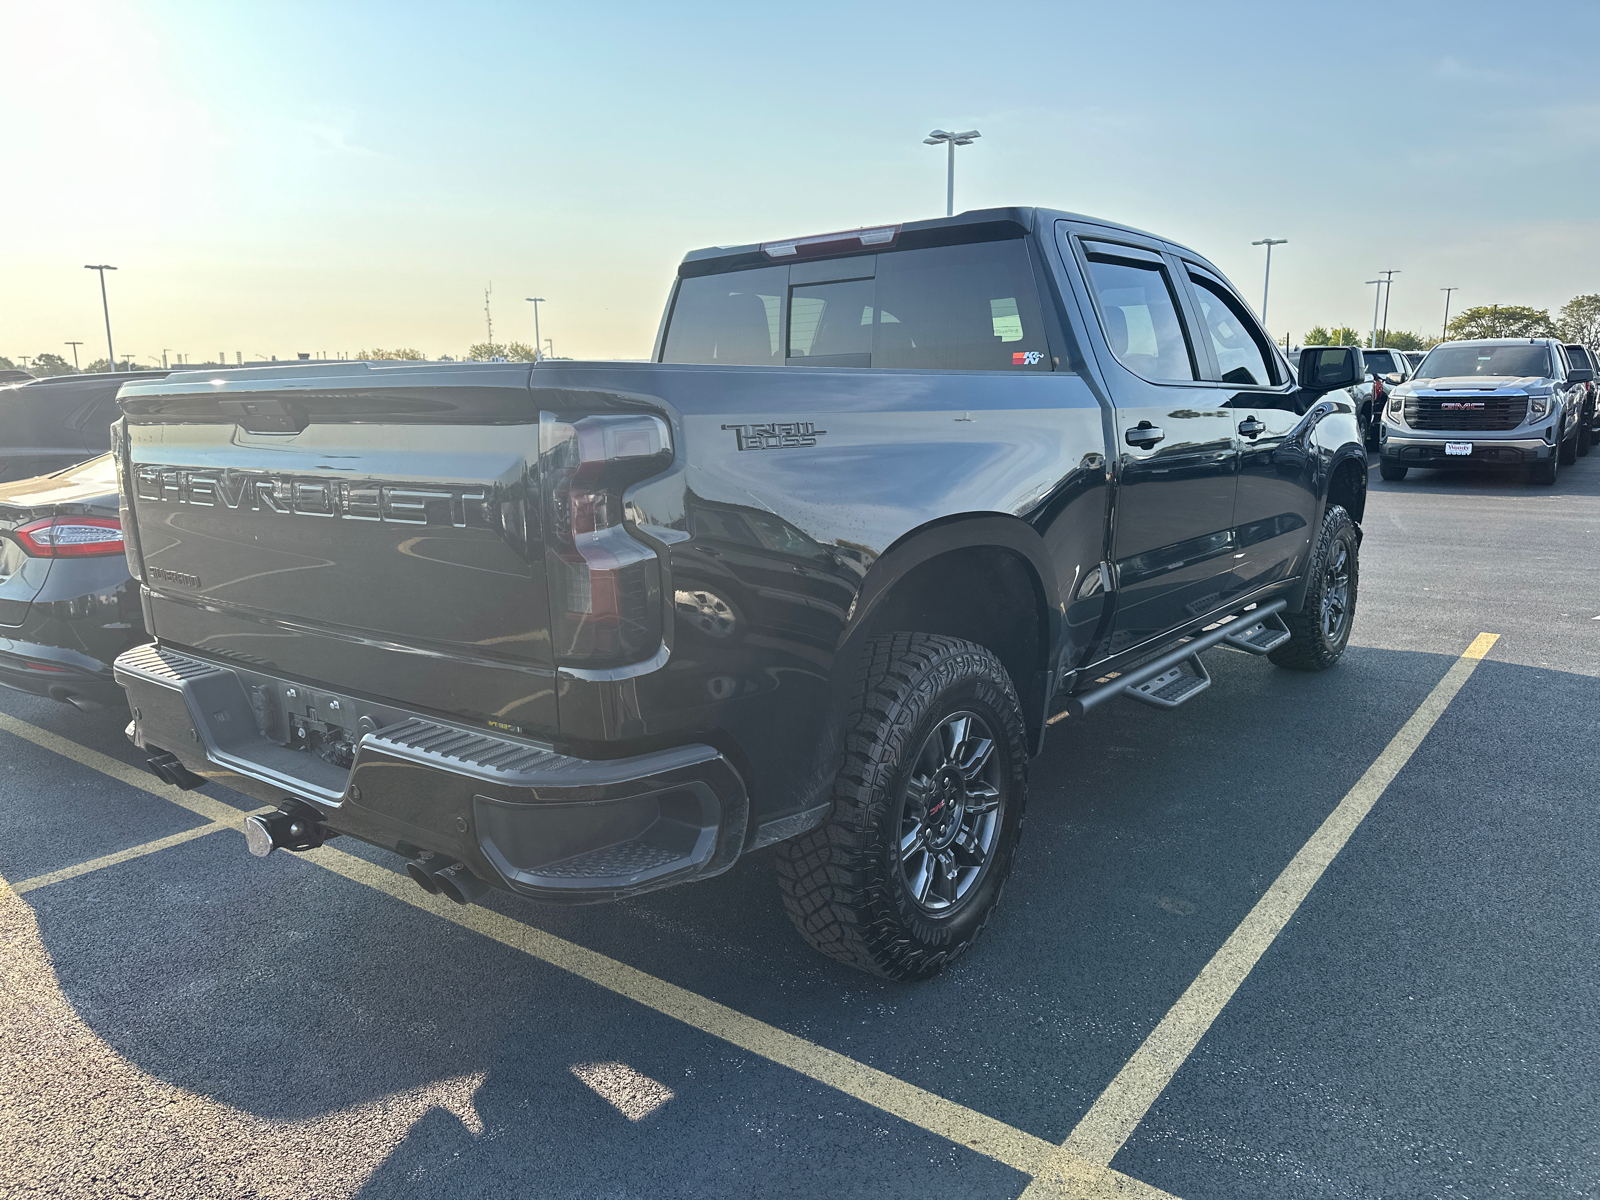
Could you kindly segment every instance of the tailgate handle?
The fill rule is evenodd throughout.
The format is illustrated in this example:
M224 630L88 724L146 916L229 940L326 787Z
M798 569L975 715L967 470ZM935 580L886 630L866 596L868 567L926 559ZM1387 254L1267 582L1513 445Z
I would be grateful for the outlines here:
M247 432L267 434L296 434L304 430L309 422L304 407L268 396L246 400L218 400L218 408Z

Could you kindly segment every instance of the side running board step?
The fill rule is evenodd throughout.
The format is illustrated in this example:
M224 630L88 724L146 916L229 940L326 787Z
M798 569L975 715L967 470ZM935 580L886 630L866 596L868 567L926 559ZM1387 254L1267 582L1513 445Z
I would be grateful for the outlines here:
M1289 640L1291 633L1279 614L1275 613L1245 626L1250 617L1241 617L1226 627L1230 630L1239 629L1237 633L1229 632L1222 640L1225 644L1246 652L1258 655L1265 655Z
M1267 636L1287 638L1288 632L1277 615L1288 606L1285 599L1275 599L1254 609L1233 621L1210 630L1198 633L1186 642L1152 660L1068 698L1065 709L1074 716L1081 716L1108 700L1123 694L1158 707L1171 708L1205 689L1212 681L1199 662L1198 655L1224 641L1236 638L1250 646L1255 653L1264 653L1280 643L1272 640L1263 646ZM1236 634L1235 629L1246 622L1245 627Z
M1122 691L1130 698L1160 708L1168 709L1176 707L1208 688L1212 681L1197 653L1175 667L1142 683L1126 685Z

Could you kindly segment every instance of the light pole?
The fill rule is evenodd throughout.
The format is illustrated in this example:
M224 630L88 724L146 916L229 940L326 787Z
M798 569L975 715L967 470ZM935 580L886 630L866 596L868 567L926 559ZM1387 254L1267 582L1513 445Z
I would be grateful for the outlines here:
M1264 327L1267 323L1267 312L1270 281L1270 269L1272 247L1279 244L1287 244L1287 239L1274 239L1268 238L1253 242L1252 246L1266 246L1266 264L1263 291L1263 303L1261 313L1261 321Z
M1387 314L1389 303L1389 296L1392 289L1392 275L1403 272L1397 269L1387 269L1380 272L1385 278L1382 330L1386 341L1387 329Z
M1451 294L1455 290L1461 290L1457 287L1442 287L1438 290L1444 291L1446 295L1443 326L1441 332L1441 340L1447 338L1448 324L1448 317L1450 306Z
M168 368L168 361L167 357L170 348L163 348L161 352L161 364L164 370Z
M69 341L65 343L73 348L74 362L74 371L80 371L78 352L78 347L83 344L81 341Z
M547 338L545 342L546 350L546 357L554 358L553 349L553 340Z
M535 362L541 358L541 345L539 323L539 304L545 302L545 298L531 298L524 298L534 305L534 311L536 331L535 352Z
M977 130L955 133L936 129L924 140L925 144L935 145L943 143L947 145L948 151L947 186L947 216L953 216L954 158L954 151L957 146L966 146L982 135Z
M96 270L99 274L108 346L108 361L111 371L115 372L116 366L109 319L109 310L104 275L105 270L117 270L115 266L104 264L85 265L85 269Z
M1369 338L1369 348L1376 348L1378 316L1381 297L1383 280L1377 279L1369 281L1365 281L1367 285L1378 285L1375 293L1374 314L1371 334Z

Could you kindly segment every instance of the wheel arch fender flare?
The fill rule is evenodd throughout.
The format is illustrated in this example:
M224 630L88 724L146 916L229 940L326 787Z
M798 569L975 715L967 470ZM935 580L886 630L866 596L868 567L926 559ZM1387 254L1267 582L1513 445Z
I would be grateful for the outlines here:
M1056 582L1056 569L1043 538L1023 519L1003 513L970 513L938 518L902 534L872 563L853 602L835 654L835 703L847 698L861 650L883 605L914 570L944 555L963 550L999 550L1014 555L1026 566L1036 592L1032 599L1039 617L1038 651L1033 680L1018 680L1019 694L1028 723L1033 752L1037 753L1042 734L1044 711L1053 693L1065 612Z

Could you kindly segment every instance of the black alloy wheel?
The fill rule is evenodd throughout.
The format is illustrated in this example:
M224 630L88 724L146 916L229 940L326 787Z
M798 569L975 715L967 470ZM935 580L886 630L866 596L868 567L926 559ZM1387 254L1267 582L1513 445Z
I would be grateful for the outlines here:
M1291 634L1290 640L1267 655L1274 664L1291 670L1323 671L1337 663L1349 642L1359 592L1359 534L1354 521L1342 506L1330 503L1325 513L1321 533L1308 569L1307 593L1300 612L1281 614Z
M925 979L949 965L977 940L998 904L1017 844L1026 804L1027 735L1011 676L991 651L973 643L939 634L899 633L873 637L863 649L843 738L845 760L834 783L830 814L818 828L773 848L785 910L807 943L842 963L891 979Z
M902 881L912 901L927 913L947 916L969 900L994 859L1004 818L1005 801L995 736L986 721L976 713L961 711L948 716L927 735L902 795L898 857Z

